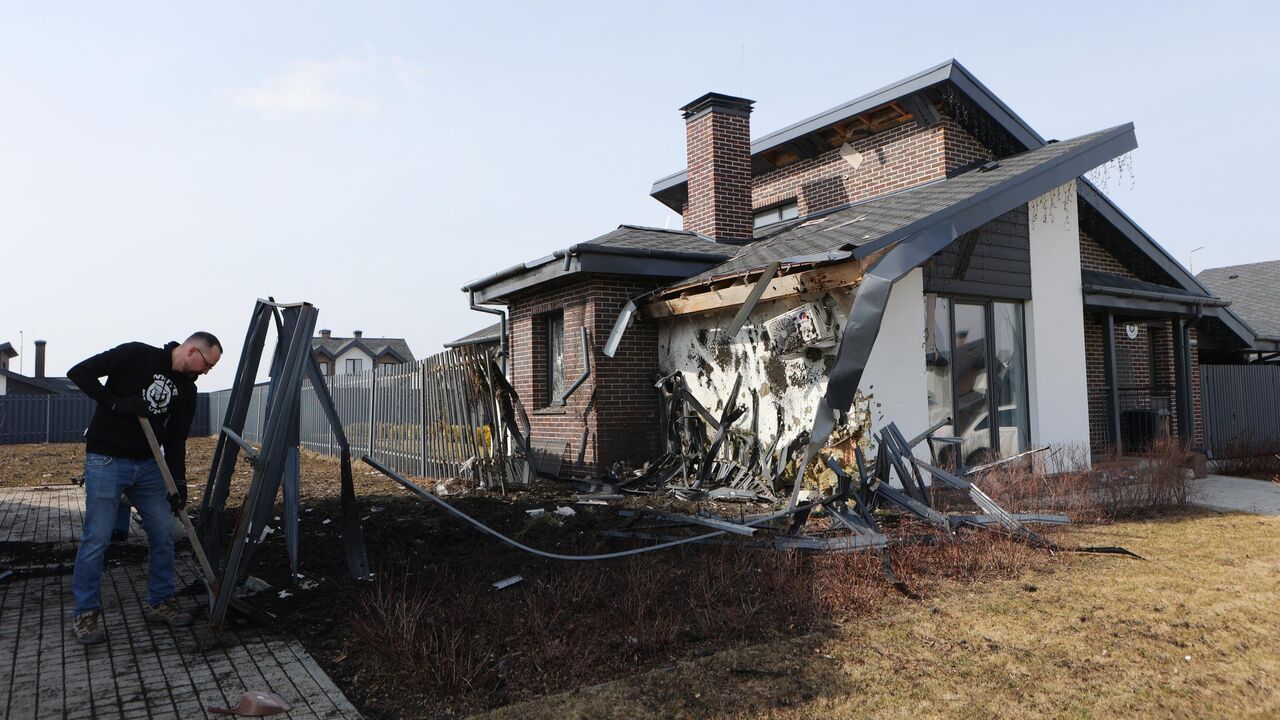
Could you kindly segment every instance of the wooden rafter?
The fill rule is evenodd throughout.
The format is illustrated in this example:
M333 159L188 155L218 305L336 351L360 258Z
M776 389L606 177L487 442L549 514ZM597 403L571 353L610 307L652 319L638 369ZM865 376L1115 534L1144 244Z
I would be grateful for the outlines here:
M755 284L754 279L759 276L759 271L731 279L732 284L717 286L701 286L674 297L654 299L641 309L642 317L653 319L709 312L738 306L745 301ZM864 261L850 259L845 261L776 277L771 282L760 297L762 301L856 285L860 282L865 271Z

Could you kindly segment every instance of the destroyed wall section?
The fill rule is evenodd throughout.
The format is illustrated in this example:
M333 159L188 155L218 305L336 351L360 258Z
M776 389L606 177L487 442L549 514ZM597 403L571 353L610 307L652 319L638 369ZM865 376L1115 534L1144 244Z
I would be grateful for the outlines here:
M739 373L743 376L739 399L749 410L733 427L749 433L754 403L758 419L757 439L766 448L779 436L779 449L811 428L819 400L825 394L828 374L835 360L835 347L816 349L798 357L781 357L774 351L763 325L768 321L807 302L826 309L834 315L835 337L840 337L853 301L853 288L840 288L827 293L799 295L760 303L750 314L739 335L721 344L720 329L728 325L738 311L738 307L702 314L671 317L658 321L658 361L661 374L683 372L689 391L714 415L719 415ZM927 425L927 392L924 373L924 316L922 271L917 269L894 286L879 337L860 386L860 393L846 428L835 436L861 435L870 449L868 430L877 431L891 420L916 433Z
M593 475L619 461L641 464L658 453L658 393L653 387L657 362L657 329L653 324L637 323L626 334L614 358L605 358L602 351L616 316L630 298L656 287L654 283L625 277L602 275L588 275L556 287L543 287L511 297L508 309L510 341L508 375L529 414L532 438L536 444L554 444L561 461L560 476ZM585 325L590 333L591 374L562 407L550 397L547 385L546 319L559 311L564 315L564 385L567 389L584 370L580 330ZM583 462L578 462L584 426L589 431Z
M753 178L752 206L757 210L795 199L801 216L945 178L949 172L978 160L991 160L992 153L950 118L944 116L938 123L924 128L912 122L849 143L859 156L858 167L842 158L840 148L835 148L810 159L803 159Z

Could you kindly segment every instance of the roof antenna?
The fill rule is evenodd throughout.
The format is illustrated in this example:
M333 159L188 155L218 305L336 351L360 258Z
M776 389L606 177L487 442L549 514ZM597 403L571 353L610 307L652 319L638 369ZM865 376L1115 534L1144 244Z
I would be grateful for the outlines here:
M744 95L746 91L745 82L745 43L740 43L740 78L739 89Z

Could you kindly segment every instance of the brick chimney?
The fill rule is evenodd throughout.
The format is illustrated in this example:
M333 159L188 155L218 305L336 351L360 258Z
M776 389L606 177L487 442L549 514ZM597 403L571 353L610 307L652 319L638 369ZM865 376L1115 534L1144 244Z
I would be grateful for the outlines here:
M34 341L35 353L35 364L34 377L37 379L45 379L46 340L38 339Z
M753 226L749 116L755 101L716 93L708 93L681 108L686 123L688 176L688 200L683 215L683 229L709 236L722 243L739 244L751 241Z
M354 329L353 334L354 339L361 339L362 337L362 331L360 330L355 330Z
M329 339L331 336L331 330L327 329L322 329L319 331L321 338L325 339Z

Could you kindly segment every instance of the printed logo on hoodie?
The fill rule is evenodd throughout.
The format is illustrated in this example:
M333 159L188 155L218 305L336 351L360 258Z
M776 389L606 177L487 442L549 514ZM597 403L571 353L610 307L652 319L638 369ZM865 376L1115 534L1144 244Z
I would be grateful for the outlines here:
M167 411L172 399L178 395L177 389L173 382L163 374L156 373L153 377L153 382L144 392L143 397L148 402L151 414L161 414Z

